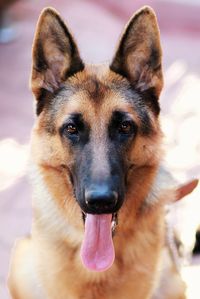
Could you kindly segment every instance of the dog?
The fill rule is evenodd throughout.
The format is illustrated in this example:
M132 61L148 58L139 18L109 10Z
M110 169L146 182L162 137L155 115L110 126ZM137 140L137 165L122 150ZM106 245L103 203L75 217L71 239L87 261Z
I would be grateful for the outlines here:
M112 61L109 65L86 65L82 60L73 36L58 13L53 8L47 8L42 12L38 22L34 40L31 85L36 101L36 119L31 138L31 178L33 186L33 220L31 236L17 242L13 251L8 281L9 289L13 299L180 299L185 298L185 285L178 272L173 257L173 252L167 242L166 205L182 197L193 190L197 182L195 181L178 188L169 182L169 175L162 166L162 133L159 122L159 96L163 86L162 55L158 25L154 11L149 7L143 7L131 18L121 37Z

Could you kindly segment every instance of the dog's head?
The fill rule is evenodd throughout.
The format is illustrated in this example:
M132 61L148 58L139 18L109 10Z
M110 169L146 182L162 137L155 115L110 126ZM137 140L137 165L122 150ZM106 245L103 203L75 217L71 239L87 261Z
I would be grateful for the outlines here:
M81 58L76 44L71 34L65 24L54 9L45 9L40 16L33 46L32 89L36 98L37 112L37 119L33 134L33 150L35 159L42 169L49 189L54 190L54 197L61 204L65 198L71 196L85 214L103 214L114 215L121 207L126 197L126 193L138 178L143 183L140 173L143 168L157 167L159 159L161 134L159 124L159 96L163 85L161 59L161 50L159 32L154 12L150 8L146 7L136 13L125 28L113 59L109 66L85 65Z

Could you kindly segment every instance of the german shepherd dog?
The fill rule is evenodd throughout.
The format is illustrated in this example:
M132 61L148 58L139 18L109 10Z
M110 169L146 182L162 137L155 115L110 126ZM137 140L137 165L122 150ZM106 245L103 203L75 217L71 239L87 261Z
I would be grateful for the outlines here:
M184 189L177 190L168 187L166 172L161 168L162 150L162 134L159 122L159 96L163 86L162 59L159 31L155 14L151 8L145 6L132 17L120 39L115 55L110 65L84 65L73 37L58 13L52 8L45 9L39 19L34 41L31 86L36 99L37 119L32 133L31 144L31 175L33 183L33 220L31 237L18 241L13 252L9 277L9 288L13 299L153 299L184 299L185 286L175 267L165 244L166 229L165 224L165 205L168 199L173 200L177 197L183 197Z

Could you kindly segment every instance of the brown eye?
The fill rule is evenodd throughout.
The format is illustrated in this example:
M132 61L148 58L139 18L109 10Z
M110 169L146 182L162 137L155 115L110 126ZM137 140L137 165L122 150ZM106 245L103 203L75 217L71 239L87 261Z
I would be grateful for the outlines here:
M125 121L121 123L119 127L119 132L123 134L127 134L131 132L132 127L129 121Z
M71 135L78 134L78 130L76 126L73 124L68 124L65 129L66 129L67 133Z

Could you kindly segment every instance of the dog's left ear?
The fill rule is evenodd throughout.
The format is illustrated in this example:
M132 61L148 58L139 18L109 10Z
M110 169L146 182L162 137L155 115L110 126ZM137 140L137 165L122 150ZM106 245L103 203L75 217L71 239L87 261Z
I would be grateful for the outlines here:
M127 78L135 89L142 91L150 90L153 91L155 97L158 98L163 86L163 81L161 61L162 55L159 30L155 14L153 10L149 7L144 7L134 15L126 26L125 31L122 35L114 58L110 66L111 70Z
M72 36L67 27L57 12L51 8L47 8L42 11L38 22L33 45L33 55L32 73L31 84L32 90L35 95L37 100L40 101L41 95L47 95L49 96L61 88L64 81L70 76L79 71L83 70L84 65L80 57L78 49Z

